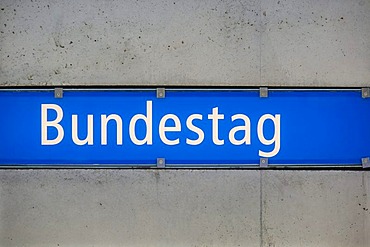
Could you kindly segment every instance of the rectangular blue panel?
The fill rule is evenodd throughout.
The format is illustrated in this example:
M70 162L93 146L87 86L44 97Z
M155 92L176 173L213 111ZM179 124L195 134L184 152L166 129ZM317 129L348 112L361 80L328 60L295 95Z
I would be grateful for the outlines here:
M244 165L248 166L260 164L260 158L267 158L270 165L361 165L361 159L370 156L370 99L362 99L360 90L330 91L270 90L267 98L260 98L258 90L167 90L164 98L156 98L156 90L65 90L62 98L55 98L53 90L37 91L0 91L0 138L0 165L78 165L155 166L158 158L164 158L167 166L181 167L188 166L221 166Z

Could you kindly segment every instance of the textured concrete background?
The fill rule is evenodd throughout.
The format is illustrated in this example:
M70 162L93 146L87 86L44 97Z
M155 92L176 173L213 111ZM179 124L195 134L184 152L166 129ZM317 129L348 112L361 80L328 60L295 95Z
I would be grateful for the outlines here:
M370 172L368 172L364 174L364 184L366 184L366 191L365 189L364 195L366 195L366 199L367 198L365 206L363 208L365 212L365 216L364 221L365 219L365 225L364 229L370 229L370 189ZM370 246L370 234L365 234L365 246Z
M259 0L239 1L225 0L183 1L173 0L145 1L129 0L122 1L78 0L0 0L0 85L6 86L79 85L187 85L207 86L212 85L237 86L326 86L357 87L370 85L370 0L342 0L330 1L308 0Z
M367 203L368 198L367 194L369 191L366 187L365 180L369 178L368 173L363 172L297 171L266 172L262 171L265 175L263 177L262 184L263 202L262 206L263 212L263 236L264 246L370 246L365 244L365 238L368 237L368 229L364 228L366 219L369 215Z
M258 171L241 172L237 171L190 171L116 170L16 170L12 171L0 171L0 246L239 246L259 246L260 236L260 210L259 206L260 192Z
M115 85L250 86L361 87L370 85L370 0L353 0L321 1L317 0L187 1L112 1L0 0L0 86L91 85ZM262 171L240 170L0 170L0 246L261 246L265 247L290 246L370 246L370 197L370 173L365 171Z
M368 246L368 227L370 213L367 200L369 173L364 172L324 171L261 171L239 170L0 170L0 246L7 246L341 246L345 247Z

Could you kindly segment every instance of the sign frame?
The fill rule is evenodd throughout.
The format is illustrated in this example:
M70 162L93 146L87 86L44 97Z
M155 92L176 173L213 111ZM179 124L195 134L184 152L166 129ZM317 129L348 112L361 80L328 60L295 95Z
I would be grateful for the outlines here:
M281 169L286 168L290 169L299 168L369 168L369 156L359 157L359 163L348 164L326 163L321 164L317 163L307 164L288 163L278 164L279 163L269 164L269 159L264 157L260 158L259 163L237 164L216 164L218 163L211 164L207 163L185 164L167 162L165 157L159 156L153 163L147 164L129 164L125 163L121 164L80 164L76 163L66 164L54 164L50 165L40 164L0 164L0 168L41 168L45 169L56 168L60 169L65 168L72 169L85 168L135 168L144 169L151 168L168 169L166 168L181 169L183 168L188 169L254 169L259 168L263 169L272 168L277 168ZM72 87L70 88L56 87L54 88L0 88L0 92L49 92L54 94L54 98L63 99L65 92L111 92L116 91L121 92L153 92L159 100L161 98L166 99L166 93L177 92L199 92L203 91L208 92L251 92L258 93L260 98L269 98L269 93L278 92L355 92L366 101L369 97L369 88L269 88L265 87L257 88L189 88L175 87L167 88L163 87L155 88L154 87L148 88L78 88Z

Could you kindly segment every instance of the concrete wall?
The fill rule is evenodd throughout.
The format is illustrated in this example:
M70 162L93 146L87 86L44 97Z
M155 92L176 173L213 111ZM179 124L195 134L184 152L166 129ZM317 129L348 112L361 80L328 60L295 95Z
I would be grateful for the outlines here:
M309 0L251 0L247 1L217 0L167 0L152 1L146 0L107 1L95 0L0 0L0 84L12 86L19 85L136 85L199 85L254 86L264 85L277 86L368 86L370 82L370 0L339 0L331 1Z
M185 1L113 1L0 0L0 86L90 85L215 86L290 86L355 87L370 86L370 0L353 0L321 1L317 0ZM368 171L305 171L211 170L0 170L0 246L270 246L370 246L370 213L369 208L370 176Z
M0 246L344 246L369 246L368 228L369 222L368 199L368 185L369 173L363 172L325 171L261 171L239 170L0 170Z
M368 235L368 230L364 227L368 222L369 213L366 204L368 190L365 183L368 178L368 172L321 171L284 171L278 172L274 171L266 172L262 171L263 175L262 186L263 199L262 204L263 213L262 217L263 223L262 231L263 235L263 246L370 246L364 242Z
M370 195L369 197L370 191L370 172L366 172L363 177L364 181L365 186L366 185L364 193L364 196L367 198L366 203L363 207L363 208L365 215L364 219L365 221L365 228L363 229L369 229L370 227ZM370 246L370 235L366 233L365 238L365 246Z

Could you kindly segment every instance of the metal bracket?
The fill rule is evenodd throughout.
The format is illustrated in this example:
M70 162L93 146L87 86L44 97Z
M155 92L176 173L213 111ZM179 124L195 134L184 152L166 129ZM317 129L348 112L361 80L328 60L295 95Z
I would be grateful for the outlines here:
M361 92L362 90L362 98L370 98L370 88L362 88Z
M63 88L55 88L54 93L54 97L57 98L63 98Z
M268 88L266 87L260 87L259 92L260 94L260 98L267 98L268 96Z
M165 98L165 88L157 88L156 93L156 97L159 98Z
M165 168L165 158L157 158L157 168Z
M268 166L268 158L260 158L260 167L263 168L267 168Z
M370 168L370 158L368 157L364 158L362 158L362 167L365 168Z

